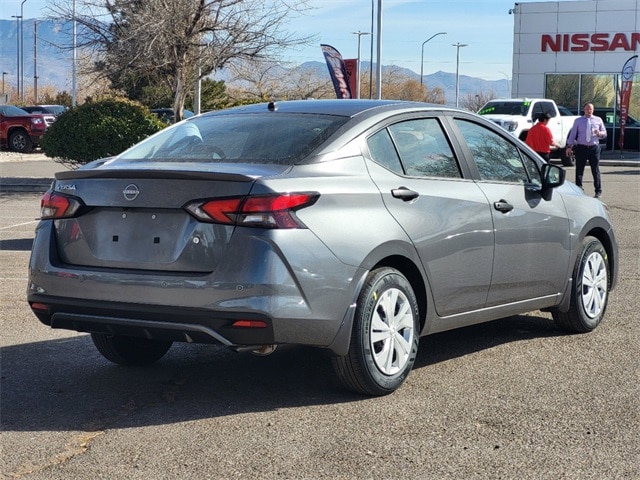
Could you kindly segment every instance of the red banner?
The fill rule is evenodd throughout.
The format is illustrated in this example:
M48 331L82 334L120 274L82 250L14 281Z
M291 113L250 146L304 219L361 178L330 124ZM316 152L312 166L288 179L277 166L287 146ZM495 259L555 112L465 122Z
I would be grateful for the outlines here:
M332 46L321 44L321 48L325 58L334 87L338 99L349 99L353 98L349 83L348 75L343 58L339 52Z
M628 116L629 107L636 62L638 55L634 55L624 64L622 71L622 84L620 96L620 113L621 121L620 126L619 147L621 151L623 149L625 127Z
M358 67L358 63L357 59L345 59L344 61L348 78L348 82L350 87L351 92L357 92Z

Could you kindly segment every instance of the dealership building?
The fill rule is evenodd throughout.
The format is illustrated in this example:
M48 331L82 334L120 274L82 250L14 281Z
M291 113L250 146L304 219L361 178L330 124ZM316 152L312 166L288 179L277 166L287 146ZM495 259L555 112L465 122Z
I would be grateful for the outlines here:
M581 105L590 101L597 107L617 110L620 90L623 78L622 71L632 57L640 52L640 0L582 0L572 1L518 3L509 11L514 17L514 34L512 88L512 97L550 97L575 112L581 112ZM637 72L633 77L629 115L640 118L640 76ZM636 65L636 72L640 71L640 59Z

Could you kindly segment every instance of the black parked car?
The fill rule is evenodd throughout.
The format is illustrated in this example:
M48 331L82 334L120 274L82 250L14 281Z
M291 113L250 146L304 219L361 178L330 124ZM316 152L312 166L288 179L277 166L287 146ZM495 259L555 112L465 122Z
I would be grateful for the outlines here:
M605 125L607 131L606 150L619 150L618 142L620 135L620 110L615 111L615 126L614 123L614 108L594 108L594 114L602 119ZM623 150L636 152L640 151L640 121L629 115L626 122L624 137L624 146ZM614 127L615 129L615 139L614 136Z

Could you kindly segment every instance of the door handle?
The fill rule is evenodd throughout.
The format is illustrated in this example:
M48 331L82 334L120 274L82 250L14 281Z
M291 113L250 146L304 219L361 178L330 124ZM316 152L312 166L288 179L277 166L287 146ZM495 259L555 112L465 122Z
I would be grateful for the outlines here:
M500 201L494 202L494 208L499 211L503 213L507 213L513 210L514 209L513 205L512 205L502 198Z
M391 193L394 198L398 198L404 201L410 201L418 197L419 193L415 191L409 189L405 187L399 187L399 188L391 190Z

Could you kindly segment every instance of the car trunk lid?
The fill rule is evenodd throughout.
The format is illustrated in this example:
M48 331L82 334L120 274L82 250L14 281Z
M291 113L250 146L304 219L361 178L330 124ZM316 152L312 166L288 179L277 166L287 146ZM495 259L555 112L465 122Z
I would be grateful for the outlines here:
M285 167L279 166L251 168L251 175L236 166L211 170L200 168L167 169L165 164L163 169L111 169L99 168L58 173L52 190L77 198L83 205L78 216L54 220L54 231L57 256L62 263L82 267L89 267L197 273L213 271L224 254L234 229L233 225L223 225L199 221L184 208L194 200L248 195L259 176L281 173Z

